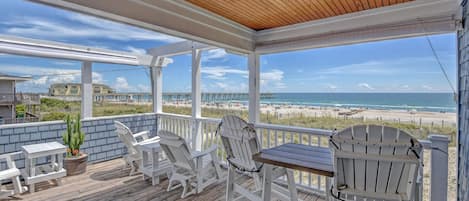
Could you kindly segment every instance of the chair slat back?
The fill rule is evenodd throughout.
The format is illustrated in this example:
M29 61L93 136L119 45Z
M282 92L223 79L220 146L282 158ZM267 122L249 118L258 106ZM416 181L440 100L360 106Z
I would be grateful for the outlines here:
M415 187L416 178L418 167L418 159L422 151L422 147L418 141L406 132L392 127L373 125L357 125L352 127L344 129L331 137L331 146L334 150L336 174L335 185L336 189L347 189L347 192L361 192L359 196L355 196L355 200L361 200L366 197L366 192L375 197L386 199L393 195L402 197L405 200L410 200ZM344 157L351 155L354 157ZM344 196L349 199L348 195ZM375 156L383 156L381 158Z
M126 147L129 154L137 154L138 152L138 151L135 146L135 145L137 142L133 135L132 131L125 125L122 123L118 121L114 121L116 129L116 133L117 133L119 139L123 142Z
M160 144L161 148L165 151L165 153L170 161L176 166L191 171L196 171L196 166L192 158L191 153L189 149L185 140L181 137L169 131L162 130L157 133L160 138Z
M248 170L254 170L258 168L257 163L252 160L252 155L260 151L260 146L257 137L256 132L252 126L242 119L236 116L229 115L222 117L222 123L220 129L220 133L221 139L229 161L238 167Z

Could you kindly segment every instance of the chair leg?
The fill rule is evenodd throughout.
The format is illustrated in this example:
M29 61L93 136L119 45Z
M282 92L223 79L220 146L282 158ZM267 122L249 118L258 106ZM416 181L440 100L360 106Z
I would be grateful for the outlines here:
M203 170L199 170L197 174L196 179L197 181L196 192L199 193L203 191L203 179L204 173L203 175Z
M23 193L23 189L22 187L18 176L17 176L13 178L12 179L12 180L14 188L14 192L19 194Z
M228 171L227 185L226 194L226 201L230 201L233 200L234 183L234 179L235 173L233 168L230 164L229 166Z
M288 170L286 171L288 183L288 188L290 192L290 200L293 201L297 201L298 199L297 191L296 186L296 182L295 184L293 172L292 170Z
M215 152L212 152L211 155L213 166L214 166L217 179L221 179L222 175L220 167L220 164L218 160L218 157L217 157Z
M137 170L136 166L134 161L132 161L130 165L131 166L131 170L129 174L129 176L131 176L135 174Z

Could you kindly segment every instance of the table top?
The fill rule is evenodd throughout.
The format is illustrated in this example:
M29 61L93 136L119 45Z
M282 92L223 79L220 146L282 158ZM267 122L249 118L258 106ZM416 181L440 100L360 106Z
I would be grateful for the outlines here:
M159 142L160 142L159 138L157 139L150 139L145 141L139 142L137 146L141 149L143 150L147 150L158 151L161 149Z
M334 171L333 167L332 154L330 149L326 147L308 146L309 145L295 144L289 143L268 149L264 149L259 153L253 155L253 160L264 163L296 170L304 171L325 176L332 177L334 176Z
M45 152L58 151L65 151L66 149L67 148L63 145L57 142L50 142L46 143L34 144L22 146L23 151L28 154L41 153Z

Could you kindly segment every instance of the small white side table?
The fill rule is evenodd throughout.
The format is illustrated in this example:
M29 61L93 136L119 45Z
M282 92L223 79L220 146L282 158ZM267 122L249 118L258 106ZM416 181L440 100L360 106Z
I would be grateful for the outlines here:
M51 180L55 179L60 186L62 177L66 176L66 171L63 167L63 157L66 152L67 148L63 145L57 142L50 142L46 143L27 145L21 147L25 155L25 168L22 172L22 175L25 181L26 185L29 185L29 189L30 193L35 192L35 183ZM45 164L41 165L36 165L37 158L43 157L47 157L50 156L50 163Z
M142 172L144 181L149 176L152 180L152 186L159 184L161 175L170 174L172 166L167 159L160 160L160 155L163 151L160 146L159 139L155 140L140 142L137 147L141 153L142 157L141 163L139 169L140 172Z

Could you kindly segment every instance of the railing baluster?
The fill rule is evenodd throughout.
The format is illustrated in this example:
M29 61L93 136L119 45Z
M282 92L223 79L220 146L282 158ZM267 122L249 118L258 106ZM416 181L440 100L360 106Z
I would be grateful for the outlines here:
M274 131L275 135L274 133L275 141L275 146L278 146L278 132L279 131L275 130Z
M286 140L286 135L285 131L282 131L282 144L285 144Z
M272 130L267 130L267 148L270 148L271 146L271 135L270 131Z

